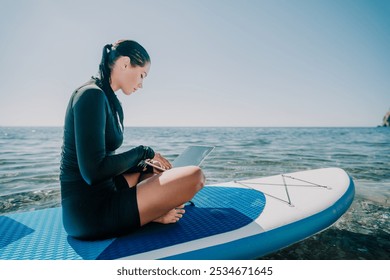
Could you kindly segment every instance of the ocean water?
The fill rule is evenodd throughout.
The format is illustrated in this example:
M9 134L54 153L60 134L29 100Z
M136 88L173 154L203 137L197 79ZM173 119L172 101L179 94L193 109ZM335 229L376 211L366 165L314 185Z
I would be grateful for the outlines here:
M125 141L119 152L141 144L150 146L172 160L189 145L213 145L217 147L204 162L202 167L207 177L207 184L272 175L325 167L340 167L347 171L354 180L356 188L355 200L346 214L328 229L296 244L262 258L263 259L390 259L390 129L386 128L227 128L176 128L172 127L156 128L129 127L125 128ZM63 132L61 127L0 127L0 213L16 212L60 206L59 173L60 158Z

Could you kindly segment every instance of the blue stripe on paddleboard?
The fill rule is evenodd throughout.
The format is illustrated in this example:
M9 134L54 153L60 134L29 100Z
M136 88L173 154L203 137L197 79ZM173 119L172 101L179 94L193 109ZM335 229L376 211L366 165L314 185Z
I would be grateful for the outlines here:
M204 187L193 200L196 206L190 206L186 207L186 213L179 223L164 225L153 223L149 224L132 234L118 238L104 250L98 259L109 259L125 257L183 243L217 234L223 233L240 228L250 223L260 215L264 208L265 202L264 194L251 189L220 187Z
M328 227L340 218L348 209L352 203L354 197L355 191L353 180L350 176L350 182L349 187L342 197L330 207L312 216L284 226L272 230L231 242L202 249L172 256L164 259L177 259L181 260L190 259L254 259L265 255L285 247L302 240Z

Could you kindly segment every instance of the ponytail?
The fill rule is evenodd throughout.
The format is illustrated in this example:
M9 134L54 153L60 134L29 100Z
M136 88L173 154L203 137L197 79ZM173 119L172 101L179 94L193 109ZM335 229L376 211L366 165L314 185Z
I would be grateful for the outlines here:
M112 48L112 44L108 44L104 46L102 56L101 62L99 66L100 75L102 80L109 80L111 70L110 72L108 57L109 59L109 53L111 52Z
M104 92L107 98L111 108L113 114L119 117L117 119L123 131L124 127L123 123L124 115L123 110L119 100L113 91L110 84L111 67L112 67L116 59L113 48L113 44L108 44L104 46L102 56L101 62L99 66L100 85Z

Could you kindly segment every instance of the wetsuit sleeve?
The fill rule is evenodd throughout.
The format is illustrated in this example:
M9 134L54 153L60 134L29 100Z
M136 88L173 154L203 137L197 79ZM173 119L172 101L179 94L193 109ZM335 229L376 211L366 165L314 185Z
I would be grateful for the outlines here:
M74 101L73 105L75 136L77 158L80 171L83 178L90 186L94 184L118 175L135 166L142 160L154 157L154 152L151 148L144 146L139 146L121 154L107 155L105 147L105 130L107 113L104 93L96 89L87 89Z

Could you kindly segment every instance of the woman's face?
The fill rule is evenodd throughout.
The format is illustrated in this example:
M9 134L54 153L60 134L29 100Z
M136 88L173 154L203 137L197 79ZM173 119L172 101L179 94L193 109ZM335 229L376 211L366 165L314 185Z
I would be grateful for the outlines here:
M146 63L144 67L138 66L134 66L136 67L131 66L130 61L125 67L125 71L123 72L121 88L124 94L129 95L141 88L145 78L147 77L150 69L150 63Z

